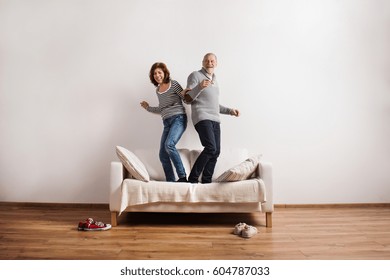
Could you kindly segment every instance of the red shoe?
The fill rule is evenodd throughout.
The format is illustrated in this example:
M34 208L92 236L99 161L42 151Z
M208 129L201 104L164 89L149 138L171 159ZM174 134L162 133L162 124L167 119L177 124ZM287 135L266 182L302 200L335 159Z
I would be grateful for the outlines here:
M80 222L79 221L78 230L89 231L100 231L107 230L111 228L111 224L106 224L102 222L96 221L95 222L92 218L88 218L85 222Z

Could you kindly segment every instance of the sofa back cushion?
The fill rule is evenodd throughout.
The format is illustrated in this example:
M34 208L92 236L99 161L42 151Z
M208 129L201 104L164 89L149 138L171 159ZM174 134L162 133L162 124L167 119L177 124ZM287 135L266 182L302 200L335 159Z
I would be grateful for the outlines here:
M159 150L149 149L138 149L133 152L140 160L144 164L149 175L151 180L158 181L166 181L165 173L164 172L159 157ZM178 149L181 158L188 177L191 170L190 165L190 151L187 149ZM177 177L176 171L172 163L173 169Z
M213 182L228 169L235 166L239 164L248 158L248 150L243 148L222 148L219 156L217 162L212 179ZM192 150L190 153L190 162L192 167L195 162L201 151L202 150ZM198 180L201 181L201 176Z

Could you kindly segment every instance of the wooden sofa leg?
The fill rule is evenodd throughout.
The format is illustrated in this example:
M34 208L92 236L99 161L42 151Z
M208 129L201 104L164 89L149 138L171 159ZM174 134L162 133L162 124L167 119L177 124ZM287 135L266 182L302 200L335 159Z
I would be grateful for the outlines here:
M118 225L117 220L118 216L118 212L113 212L115 211L111 212L111 225L114 227Z
M266 227L272 228L272 212L267 212L265 213L266 215Z

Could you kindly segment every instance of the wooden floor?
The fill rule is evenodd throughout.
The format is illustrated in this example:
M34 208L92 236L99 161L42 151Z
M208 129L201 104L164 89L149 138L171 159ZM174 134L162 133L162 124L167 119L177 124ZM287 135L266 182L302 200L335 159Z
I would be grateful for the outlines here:
M120 226L104 232L85 232L76 230L78 222L89 217L109 223L110 213L106 207L65 207L17 206L0 202L0 259L5 260L28 259L75 259L79 260L116 259L126 260L147 259L183 260L196 259L227 260L231 259L244 260L254 259L281 260L323 260L390 259L390 207L346 208L276 208L273 217L273 228L266 228L264 215L256 214L185 214L139 213L125 214L119 218ZM259 233L250 239L244 239L232 234L233 226L239 222L245 222L259 228Z

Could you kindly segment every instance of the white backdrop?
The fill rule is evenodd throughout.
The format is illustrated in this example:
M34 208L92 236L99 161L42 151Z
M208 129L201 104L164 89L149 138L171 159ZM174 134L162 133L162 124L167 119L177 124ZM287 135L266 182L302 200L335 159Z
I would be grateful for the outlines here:
M219 63L217 73L221 87L221 104L240 109L242 116L238 118L222 116L222 147L247 146L253 154L262 153L265 160L272 162L274 167L275 203L353 203L390 202L390 2L386 0L313 0L309 1L269 0L168 0L164 1L150 0L114 1L78 0L0 0L0 201L88 203L108 203L109 162L117 159L114 146L119 145L132 149L144 147L156 149L156 160L162 125L160 117L146 112L138 105L142 99L157 105L153 84L149 81L148 72L153 62L160 61L167 63L173 77L185 86L188 73L200 69L203 55L207 52L216 52ZM199 148L199 139L190 122L189 126L180 143L180 147Z

